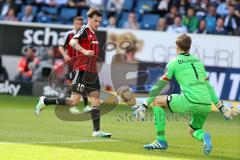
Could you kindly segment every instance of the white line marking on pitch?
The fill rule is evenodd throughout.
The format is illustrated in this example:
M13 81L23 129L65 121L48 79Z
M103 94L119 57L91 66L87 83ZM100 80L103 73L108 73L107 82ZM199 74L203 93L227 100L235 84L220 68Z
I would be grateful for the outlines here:
M34 142L6 142L2 141L2 143L0 140L0 144L63 144L78 143L85 143L100 142L119 142L122 140L90 140L86 139L88 140L71 141L50 141Z

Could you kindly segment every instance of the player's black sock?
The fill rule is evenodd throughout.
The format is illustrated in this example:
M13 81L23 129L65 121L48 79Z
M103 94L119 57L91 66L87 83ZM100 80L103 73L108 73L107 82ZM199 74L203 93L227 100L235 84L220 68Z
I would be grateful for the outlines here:
M88 104L88 98L84 96L83 98L84 102L84 103L85 108Z
M67 98L44 98L44 104L47 105L65 105L66 99Z
M91 115L93 123L93 130L95 131L99 131L100 129L100 111L99 107L95 106L92 107Z

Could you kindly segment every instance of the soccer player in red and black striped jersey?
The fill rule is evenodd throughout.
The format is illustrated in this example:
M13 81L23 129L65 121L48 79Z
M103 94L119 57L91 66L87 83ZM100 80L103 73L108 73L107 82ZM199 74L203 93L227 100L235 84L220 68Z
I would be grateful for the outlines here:
M63 57L65 61L67 61L71 59L72 56L73 58L76 54L76 50L73 49L69 44L70 40L74 37L75 34L77 34L83 25L83 18L79 16L80 17L75 17L73 21L73 29L68 31L65 35L63 40L59 43L59 50Z
M93 123L93 137L103 137L110 138L112 134L101 131L100 130L100 84L98 75L97 70L97 62L99 54L99 43L96 34L96 32L101 23L102 19L102 14L97 10L93 8L90 8L87 14L88 18L88 24L82 27L80 31L72 38L69 44L77 51L77 58L73 65L74 74L74 78L72 84L72 93L70 98L59 98L55 99L43 97L40 97L38 104L36 106L36 114L39 114L42 109L47 105L57 104L61 105L74 106L80 101L81 96L87 95L90 96L91 104L92 106L91 115Z
M75 17L73 21L73 29L69 31L66 33L64 38L59 44L59 50L63 57L66 62L69 60L71 65L71 61L70 61L72 57L76 56L76 50L72 48L69 44L70 40L74 37L75 34L77 34L83 25L83 18L80 16L76 17ZM84 104L85 108L83 110L84 112L88 112L91 111L91 107L88 106L88 98L85 96L83 96ZM73 80L73 76L72 69L70 69L70 73L68 74L68 78L71 82ZM79 113L81 113L80 112L76 106L75 108L75 106L70 109L74 112ZM75 59L71 60L74 61L74 60Z

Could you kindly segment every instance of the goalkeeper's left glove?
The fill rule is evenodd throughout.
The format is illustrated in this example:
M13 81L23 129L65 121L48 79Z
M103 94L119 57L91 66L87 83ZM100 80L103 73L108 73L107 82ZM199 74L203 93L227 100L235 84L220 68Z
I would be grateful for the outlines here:
M226 120L229 120L234 118L231 116L235 116L240 113L232 107L234 106L225 106L220 100L216 105L220 112L224 117Z
M146 102L145 102L141 104L137 104L137 105L132 107L133 113L132 112L133 116L135 116L136 117L138 121L144 121L145 117L146 109L147 111L148 106Z

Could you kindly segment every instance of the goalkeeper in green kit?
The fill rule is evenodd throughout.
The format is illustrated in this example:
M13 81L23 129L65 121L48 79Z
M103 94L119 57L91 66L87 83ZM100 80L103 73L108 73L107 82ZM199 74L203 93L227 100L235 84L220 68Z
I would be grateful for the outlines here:
M144 145L144 148L150 150L156 149L165 150L168 146L165 134L165 128L166 114L164 109L169 108L170 111L175 113L190 114L191 118L189 126L189 132L193 138L199 141L203 142L203 151L206 156L211 152L212 148L211 138L209 133L205 132L202 128L206 119L208 115L211 110L211 106L212 102L214 103L221 113L227 120L232 119L232 115L236 115L238 113L230 107L224 106L222 102L218 98L213 87L209 84L204 65L197 57L189 53L191 45L191 39L187 34L183 34L177 37L176 42L177 57L168 63L165 69L165 73L159 80L152 88L150 92L149 96L145 102L134 107L134 115L140 120L144 120L146 110L153 102L153 109L155 124L155 128L157 133L157 137L156 141L150 144ZM158 96L161 90L167 85L169 80L174 77L180 85L181 90L181 94L162 95Z

